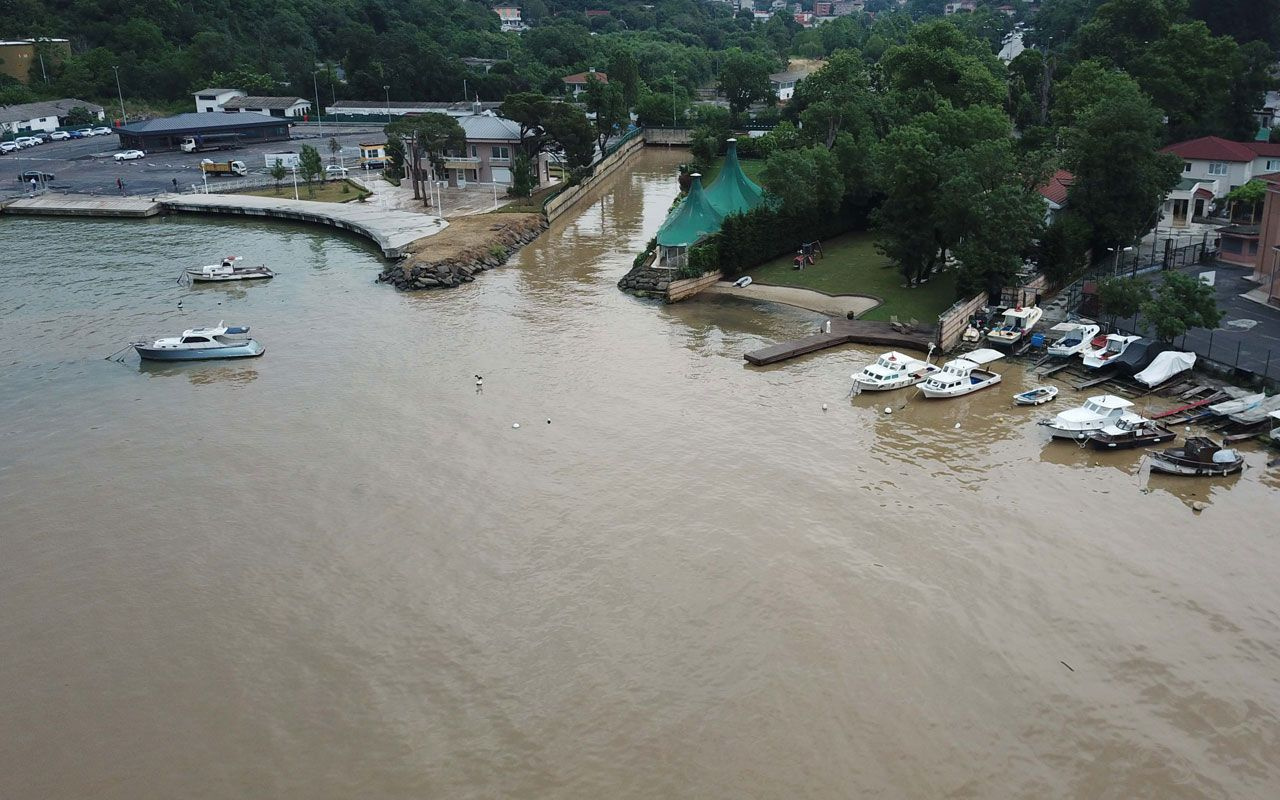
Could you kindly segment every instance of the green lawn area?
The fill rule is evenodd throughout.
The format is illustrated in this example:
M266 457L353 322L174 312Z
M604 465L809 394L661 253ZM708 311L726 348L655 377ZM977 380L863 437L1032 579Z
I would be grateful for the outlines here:
M760 183L760 175L765 165L765 160L754 160L740 159L740 164L745 175L750 179L758 184ZM702 176L702 185L708 188L718 175L723 165L724 159L720 157Z
M815 289L831 294L862 294L876 296L885 302L863 315L863 319L886 320L893 314L904 322L912 318L932 325L940 313L955 301L955 276L953 272L933 276L925 286L912 289L904 287L901 274L886 257L875 250L873 237L865 232L845 235L822 242L825 256L801 271L793 270L792 255L786 255L744 272L755 281L771 284Z
M329 181L315 184L315 194L311 195L304 183L300 181L298 185L298 198L302 200L339 203L357 200L361 196L367 196L369 193L346 181ZM236 194L264 197L294 198L292 180L281 181L278 194L274 186L238 192ZM348 187L347 193L341 192L344 185Z

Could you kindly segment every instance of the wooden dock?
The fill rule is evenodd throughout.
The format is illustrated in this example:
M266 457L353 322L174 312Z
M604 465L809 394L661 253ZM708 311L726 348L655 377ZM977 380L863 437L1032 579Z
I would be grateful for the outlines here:
M926 351L930 343L934 341L934 330L928 327L917 328L910 331L901 331L886 322L833 318L824 325L823 331L810 336L777 344L747 353L743 356L749 363L759 366L771 364L820 350L851 343L870 344L917 351Z

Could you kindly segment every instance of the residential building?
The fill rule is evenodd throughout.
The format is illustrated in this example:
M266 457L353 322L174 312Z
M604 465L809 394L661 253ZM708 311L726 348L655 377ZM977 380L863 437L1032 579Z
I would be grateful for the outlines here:
M816 17L813 13L807 12L798 12L793 15L794 20L800 25L805 28L810 28L814 26Z
M1263 106L1258 113L1259 121L1262 127L1269 129L1280 128L1280 90L1274 90L1265 92Z
M976 9L976 0L957 0L945 3L943 10L945 15L950 15L958 13L973 13Z
M1268 185L1263 208L1254 267L1253 279L1259 283L1259 289L1246 295L1253 299L1258 299L1273 305L1280 306L1280 171L1257 176Z
M798 83L814 71L811 67L793 67L783 72L775 73L769 76L771 85L779 101L785 102L790 100L793 96Z
M71 55L69 40L64 38L54 38L40 37L0 41L0 73L8 76L24 84L29 83L33 69L38 76L44 77L55 66Z
M522 20L521 9L518 5L504 3L493 7L493 11L497 14L500 20L500 27L502 31L513 31L517 32L525 30L526 26Z
M133 122L117 128L121 148L143 150L149 152L179 149L183 139L190 137L206 137L241 143L280 141L289 139L289 125L284 119L255 113L217 112L189 112L169 117Z
M831 12L833 16L849 16L863 11L865 6L865 0L838 0L832 3L832 10Z
M1184 159L1181 181L1166 199L1162 209L1161 227L1186 227L1193 219L1206 217L1210 214L1214 201L1223 198L1233 189L1247 182L1257 175L1280 171L1280 145L1263 142L1235 142L1217 137L1209 136L1173 144L1163 148L1162 152L1171 153Z
M454 152L445 157L445 166L450 186L465 186L469 183L495 183L509 186L512 182L512 164L521 144L520 127L518 123L487 112L457 118L466 135L466 149L463 153ZM540 153L534 166L535 180L545 184L549 179L547 168L547 155Z
M834 2L825 2L819 1L814 3L814 14L819 17L825 17L834 16L833 11Z
M1046 205L1045 221L1046 225L1052 224L1060 211L1066 207L1069 189L1074 180L1074 175L1069 171L1059 168L1045 183L1037 187L1036 191L1042 196Z
M246 96L246 92L238 89L226 88L206 88L194 93L196 113L222 112L226 110L223 105L234 98Z
M483 111L495 110L502 104L498 101L472 102L461 101L447 102L415 102L375 100L343 100L326 107L324 113L332 115L367 116L383 119L414 114L439 113L454 117L468 116Z
M39 132L39 131L52 132L62 126L65 119L75 107L83 108L92 116L101 121L105 119L104 107L89 102L73 98L64 98L59 100L20 104L0 107L0 133Z
M1259 226L1248 224L1232 224L1216 228L1215 231L1218 235L1218 261L1255 268L1258 260Z
M563 78L563 82L568 92L575 98L582 94L586 89L589 80L592 78L604 84L608 84L608 78L606 73L597 70L593 67L587 71L567 76Z
M360 154L358 164L363 167L374 168L382 168L389 158L386 141L379 143L361 143L358 145Z
M252 96L242 96L232 98L223 104L224 111L233 112L255 113L280 118L301 118L308 115L312 105L310 101L302 98L294 97Z

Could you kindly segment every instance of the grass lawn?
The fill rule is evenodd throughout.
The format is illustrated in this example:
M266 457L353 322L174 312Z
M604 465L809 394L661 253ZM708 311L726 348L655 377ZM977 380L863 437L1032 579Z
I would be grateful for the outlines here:
M853 233L822 242L825 256L799 272L792 268L792 255L786 255L744 272L755 281L771 284L815 289L831 294L865 294L880 298L884 302L861 317L872 320L888 320L892 314L904 322L912 318L932 325L940 313L950 306L955 299L955 276L953 272L933 276L926 285L913 289L904 288L901 274L886 257L875 251L873 237L866 233Z
M749 160L740 158L739 162L745 175L755 183L760 184L760 174L764 168L766 161L753 159ZM720 158L702 175L702 185L708 188L718 175L723 165L724 159Z
M338 203L358 200L360 196L367 196L369 193L346 181L328 181L315 184L315 195L311 195L304 183L298 182L298 199L303 200ZM260 189L246 190L235 194L264 197L293 198L292 180L282 181L278 194L274 186ZM348 187L347 193L341 192L344 185Z
M527 198L517 199L488 213L496 214L505 213L541 213L543 202L553 193L562 188L563 183L557 183L537 190Z

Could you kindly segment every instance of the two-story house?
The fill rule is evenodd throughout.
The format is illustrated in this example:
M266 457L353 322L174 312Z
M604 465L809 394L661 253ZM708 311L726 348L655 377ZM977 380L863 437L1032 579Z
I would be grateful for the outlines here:
M246 96L246 92L238 89L228 88L206 88L194 93L196 113L209 113L225 111L224 105L234 98Z
M492 10L497 14L500 20L500 29L505 32L510 31L519 32L525 30L526 26L523 21L521 8L517 5L509 3L505 3L494 6Z
M1214 201L1225 197L1230 191L1260 175L1280 171L1280 145L1263 142L1236 142L1212 136L1167 145L1161 152L1175 154L1184 160L1180 183L1168 196L1163 205L1160 226L1165 227L1187 227L1191 221L1208 216Z
M509 186L513 180L512 165L521 143L519 123L487 112L456 118L466 136L466 148L464 153L450 153L444 158L449 186L465 186L469 183L493 183ZM541 184L548 183L547 154L541 153L533 166L536 181Z
M575 98L579 97L586 90L589 80L594 79L598 81L602 84L608 84L608 77L606 73L597 70L593 67L586 72L577 73L563 78L563 82L568 92Z

